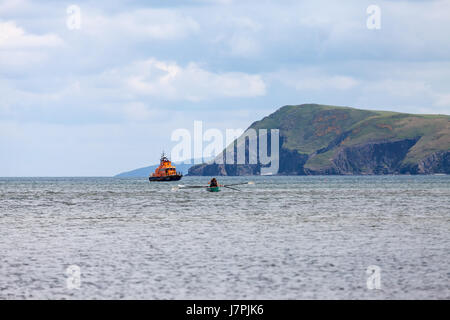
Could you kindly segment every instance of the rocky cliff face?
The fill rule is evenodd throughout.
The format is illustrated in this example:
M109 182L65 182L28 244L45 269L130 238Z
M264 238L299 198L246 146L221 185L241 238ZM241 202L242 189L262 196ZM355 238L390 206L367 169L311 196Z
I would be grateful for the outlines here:
M441 173L450 174L450 151L445 152L436 152L431 154L424 159L420 160L415 164L404 165L399 169L399 173L403 174L407 173L414 174L428 174Z
M340 175L363 174L424 174L443 173L450 174L450 116L441 116L415 115L354 109L349 108L315 105L303 105L299 106L286 106L260 121L254 123L250 128L259 129L280 128L280 140L279 175L306 175L335 174ZM239 165L204 164L191 167L189 175L255 175L260 174L261 165Z
M405 157L411 147L416 143L418 139L406 139L402 140L389 142L372 142L344 148L338 152L332 161L332 165L323 169L313 170L307 169L307 174L389 174L400 173L401 165L402 161ZM405 171L402 173L411 173Z

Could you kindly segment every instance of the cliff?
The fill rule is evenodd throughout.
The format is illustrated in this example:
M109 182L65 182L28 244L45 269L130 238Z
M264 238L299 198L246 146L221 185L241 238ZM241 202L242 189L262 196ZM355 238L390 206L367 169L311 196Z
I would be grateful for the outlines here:
M421 115L382 111L363 110L354 108L309 104L293 106L285 106L263 119L252 124L249 128L257 129L280 129L279 175L349 174L415 174L450 173L450 115ZM189 175L259 175L261 166L252 164L230 165L206 163L189 168Z

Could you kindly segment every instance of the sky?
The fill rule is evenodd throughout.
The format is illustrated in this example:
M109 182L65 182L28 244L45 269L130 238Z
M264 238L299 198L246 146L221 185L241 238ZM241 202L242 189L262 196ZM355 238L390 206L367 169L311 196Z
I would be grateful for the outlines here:
M0 176L108 176L158 162L162 150L170 151L176 142L170 140L173 131L182 128L192 131L194 121L202 121L204 129L244 129L284 105L315 103L411 113L450 114L450 0L380 1L351 0L333 1L196 0L186 1L48 1L0 0ZM373 12L366 12L373 3L379 7L379 28L368 28L367 20L373 18Z

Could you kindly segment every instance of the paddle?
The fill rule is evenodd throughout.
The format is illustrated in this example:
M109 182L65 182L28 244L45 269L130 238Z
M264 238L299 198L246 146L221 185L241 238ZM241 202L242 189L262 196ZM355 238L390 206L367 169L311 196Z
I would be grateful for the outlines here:
M252 185L256 183L252 181L249 182L237 183L233 184L223 185L224 187L229 186L244 185Z
M180 189L180 188L185 189L190 189L203 188L207 188L210 186L201 186L197 185L189 186L183 185L179 185L176 187L172 187L172 191L176 191ZM252 181L248 182L238 183L233 184L223 185L219 185L219 187L223 187L238 191L242 191L241 190L234 188L230 187L232 186L241 185L249 185L256 184Z
M184 189L188 189L201 188L205 188L209 186L192 186L178 185L177 187L173 187L172 190L175 191L181 188Z
M221 186L227 188L234 190L239 191L240 191L242 190L234 188L233 188L226 185Z
M210 186L184 186L182 188L188 189L201 188L205 188Z

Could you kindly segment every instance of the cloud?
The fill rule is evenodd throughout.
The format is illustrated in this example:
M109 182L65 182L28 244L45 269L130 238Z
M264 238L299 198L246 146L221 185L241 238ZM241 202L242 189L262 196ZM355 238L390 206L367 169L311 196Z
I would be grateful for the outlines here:
M358 81L351 77L345 76L338 76L332 75L334 76L325 77L321 76L313 78L303 79L300 80L295 83L295 88L298 90L321 90L328 89L347 90L352 88L358 85Z
M256 55L260 52L260 46L259 42L250 36L244 35L235 34L228 40L228 44L230 48L230 52L232 56L252 57Z
M261 48L260 39L263 28L262 24L246 16L240 16L229 19L224 19L223 24L227 27L223 34L216 39L215 43L225 42L227 45L229 54L233 56L249 58L258 56L261 52Z
M319 1L242 1L220 0L128 2L106 1L80 1L82 25L80 30L69 30L66 25L68 3L57 3L53 1L0 0L0 120L17 124L0 126L0 148L8 157L0 158L0 175L8 175L6 160L14 169L14 174L64 174L70 167L70 174L113 173L158 160L159 150L154 157L148 151L166 146L171 128L189 127L193 120L204 120L217 127L245 127L283 105L310 102L409 112L450 114L450 43L444 33L450 28L450 1L378 1L381 11L381 30L366 29L366 8L372 2L351 0L343 2ZM28 154L45 154L30 169ZM109 168L107 172L98 165L98 158L105 156ZM92 159L80 166L79 154L89 154ZM159 121L170 109L169 123ZM119 148L124 159L118 160Z
M235 72L215 73L202 68L198 64L191 62L185 68L174 62L168 62L160 61L152 58L144 61L137 62L123 70L126 83L131 90L140 95L148 95L161 97L172 100L183 100L198 101L220 97L252 97L265 95L266 91L266 86L260 75L253 75L240 72Z
M338 74L328 74L323 68L317 67L316 68L310 67L306 67L302 68L298 68L291 70L283 70L272 73L268 75L268 78L282 83L286 86L292 87L299 91L312 91L335 90L348 90L356 87L359 83L359 81L351 76Z
M28 32L23 28L17 25L16 21L0 21L0 67L3 74L23 74L29 67L28 71L35 69L49 58L50 52L64 47L64 41L56 33L48 33L40 34Z
M200 27L197 21L191 17L172 10L164 9L140 9L132 11L113 15L93 14L86 13L83 17L83 26L82 31L93 36L109 35L113 34L120 36L126 37L126 40L141 38L161 40L175 40L184 38L199 31Z
M27 33L23 28L18 27L16 23L12 21L8 21L6 22L0 22L0 50L5 49L28 49L32 48L55 47L60 46L64 43L62 39L58 36L54 34L46 34L40 35Z
M447 113L449 109L450 111L450 94L437 94L435 98L435 105L439 107L446 107Z
M24 9L23 8L28 6L28 4L26 0L8 0L4 1L0 1L0 13L2 16L11 12L16 12L14 13L20 12L20 8Z
M305 102L313 102L336 105L348 105L363 108L415 113L439 113L450 114L450 102L448 91L450 84L449 63L439 62L430 63L418 62L378 61L356 61L344 63L331 61L326 64L319 64L294 68L290 70L283 69L275 72L265 73L263 77L270 87L283 92L285 96L293 97L287 88L295 89L298 98L294 101L289 101L285 104L293 104Z
M398 97L403 98L409 98L413 94L428 94L432 93L431 86L422 80L406 79L400 79L389 79L367 82L366 87L367 90L372 90L381 94L387 94Z
M148 121L154 118L154 119L160 116L164 116L164 114L158 110L150 109L145 103L139 102L131 102L123 105L122 110L124 115L128 120L133 121Z

